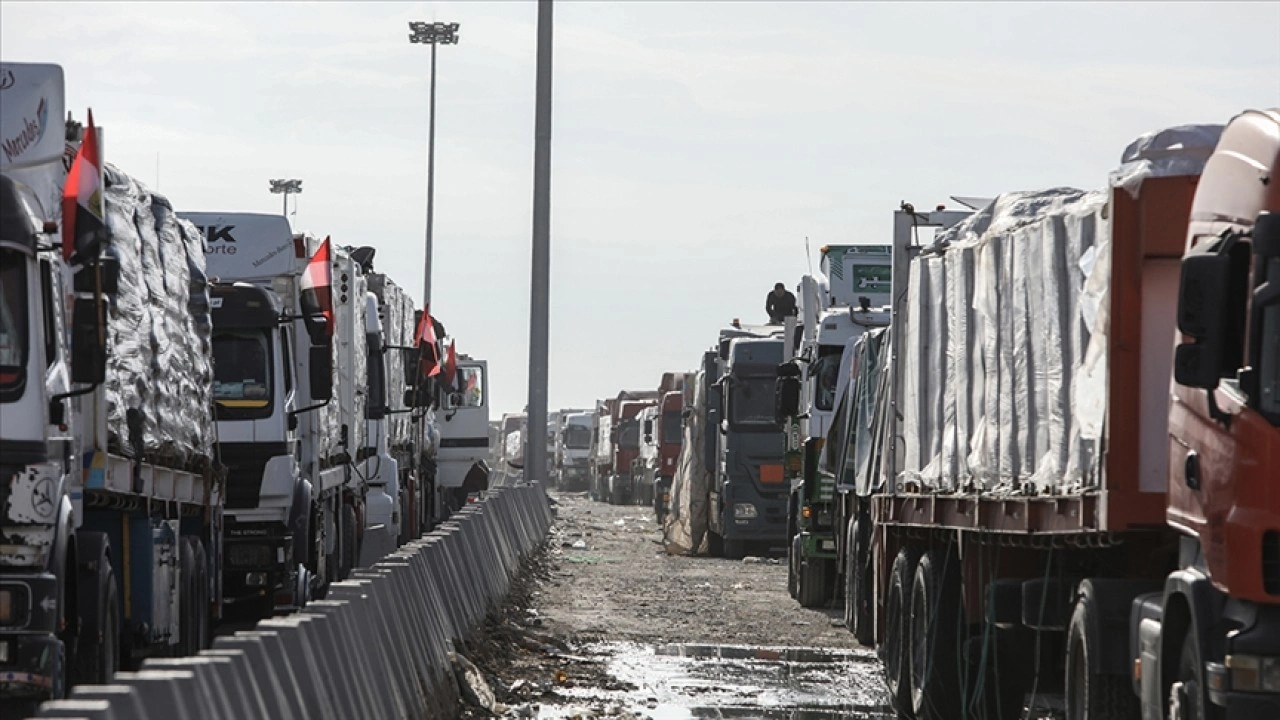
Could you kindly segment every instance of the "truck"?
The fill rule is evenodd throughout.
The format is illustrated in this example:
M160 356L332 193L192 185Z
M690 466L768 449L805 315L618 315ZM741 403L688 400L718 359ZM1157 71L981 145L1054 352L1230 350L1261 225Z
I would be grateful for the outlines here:
M717 381L718 391L713 399L720 407L715 427L718 440L714 485L711 490L709 526L711 553L733 559L741 559L752 545L767 547L784 546L787 541L787 509L789 494L782 468L783 430L776 416L775 385L784 356L785 339L779 336L763 337L723 337L717 359L724 365Z
M839 560L846 579L846 620L861 643L876 645L886 667L886 682L899 718L950 718L960 706L1001 718L1020 717L1026 708L1056 705L1070 718L1268 718L1280 716L1280 535L1280 496L1269 489L1280 474L1280 420L1276 400L1280 345L1280 197L1271 181L1280 163L1280 110L1244 112L1225 126L1183 126L1145 135L1127 148L1105 191L1063 189L1005 194L924 244L915 240L919 228L947 226L951 219L904 205L894 215L893 313L879 347L863 343L876 382L855 383L851 415L872 420L852 423L833 448L806 447L836 454Z
M638 446L635 456L632 460L630 473L634 490L634 499L637 504L652 505L657 482L659 463L659 441L655 434L657 421L661 412L657 405L650 405L642 409L637 417L639 428Z
M524 449L527 419L525 413L503 414L501 421L500 438L502 451L501 464L497 474L502 484L507 485L519 482L525 477L524 460Z
M677 470L684 437L683 432L684 388L683 381L678 389L668 390L662 397L656 417L652 434L656 438L657 454L656 478L652 502L658 524L664 523L670 501L670 494L674 477Z
M433 522L441 522L466 503L468 498L488 489L490 470L488 462L489 448L488 430L489 418L488 372L487 361L462 354L456 356L456 370L451 378L441 378L440 391L443 397L438 401L440 442L437 454L436 484L432 512ZM450 339L446 355L451 351L454 340Z
M557 457L557 486L562 492L580 492L588 488L590 480L590 452L596 414L588 411L568 412L562 416L561 430L558 434Z
M3 96L0 126L0 302L0 706L22 714L44 699L64 697L72 684L107 684L118 669L135 667L147 655L195 653L209 644L211 627L222 611L219 597L225 481L214 450L210 299L199 230L174 215L170 201L104 160L104 132L89 119L85 127L67 115L64 72L59 65L0 62ZM63 212L66 185L74 214ZM77 182L67 182L70 158Z
M604 485L607 501L613 505L633 504L637 496L636 478L632 474L632 464L639 451L640 443L640 422L639 417L642 411L653 404L652 399L624 399L620 399L616 406L614 427L611 433L611 445L610 450L612 459ZM623 392L630 397L641 397L651 394L646 392Z
M828 245L821 247L820 272L802 277L800 288L800 326L789 325L788 347L799 347L796 354L780 372L782 376L796 378L800 397L798 414L780 418L784 428L783 469L790 492L787 514L788 556L788 591L803 607L817 607L834 599L836 584L836 544L833 532L835 476L805 461L804 444L809 438L825 438L836 412L836 400L853 377L852 352L854 341L869 329L887 325L892 248L885 245ZM786 385L780 377L779 388Z
M227 559L222 580L224 602L241 613L256 617L293 611L323 594L330 583L344 579L358 563L369 482L364 473L368 373L366 277L350 251L309 234L294 234L285 216L253 213L185 212L179 214L201 228L209 274L216 279L213 289L214 406L217 420L218 452L228 471L225 538ZM303 306L306 281L327 269L332 279L329 316Z

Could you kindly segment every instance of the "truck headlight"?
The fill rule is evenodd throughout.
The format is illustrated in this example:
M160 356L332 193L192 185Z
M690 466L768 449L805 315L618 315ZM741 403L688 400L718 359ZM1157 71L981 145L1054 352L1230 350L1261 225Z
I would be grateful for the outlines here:
M757 517L757 510L753 503L736 503L734 506L734 515L736 519L753 519Z
M1264 657L1253 655L1234 654L1226 656L1224 664L1230 672L1232 690L1248 692L1280 692L1280 657Z

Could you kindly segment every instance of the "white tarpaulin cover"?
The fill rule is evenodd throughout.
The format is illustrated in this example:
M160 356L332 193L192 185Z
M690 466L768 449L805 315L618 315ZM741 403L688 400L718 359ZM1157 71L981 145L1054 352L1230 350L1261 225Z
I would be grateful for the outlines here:
M138 448L153 463L188 467L210 457L213 443L211 389L211 320L202 236L192 223L177 218L168 200L109 164L105 166L107 219L110 235L104 252L120 261L119 291L108 310L108 358L105 384L109 450L132 457Z
M906 441L900 480L923 491L1067 494L1098 487L1107 393L1107 338L1111 248L1106 209L1109 192L1061 189L1004 194L986 208L939 235L933 250L911 261L905 326L902 430ZM1217 126L1186 126L1143 136L1127 148L1111 184L1135 194L1146 177L1198 174L1221 129Z
M405 410L403 394L405 387L405 352L391 346L410 347L414 345L414 308L412 299L386 275L375 272L368 277L369 290L379 299L379 313L382 326L382 342L386 346L385 355L387 403L393 413L386 416L389 448L412 452L414 448L413 425L410 413L400 411Z
M669 512L663 525L667 552L671 554L704 554L708 551L707 534L710 490L714 481L712 468L707 468L704 463L706 420L704 373L686 374L684 386L684 405L686 416L677 471L672 482Z

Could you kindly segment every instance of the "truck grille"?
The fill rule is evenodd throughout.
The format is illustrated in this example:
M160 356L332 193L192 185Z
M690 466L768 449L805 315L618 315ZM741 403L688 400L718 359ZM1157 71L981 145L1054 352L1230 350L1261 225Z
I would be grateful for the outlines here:
M1280 531L1272 530L1264 533L1262 540L1262 579L1264 591L1271 595L1280 596Z

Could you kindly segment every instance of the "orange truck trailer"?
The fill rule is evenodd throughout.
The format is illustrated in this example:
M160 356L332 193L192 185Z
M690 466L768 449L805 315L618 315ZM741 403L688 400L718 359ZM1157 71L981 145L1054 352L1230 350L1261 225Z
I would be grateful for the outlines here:
M1130 145L1104 191L1054 190L1007 194L955 225L905 204L894 218L893 318L878 382L857 397L845 435L812 440L836 468L844 530L837 536L848 624L863 642L878 646L897 715L920 720L1021 717L1026 707L1064 710L1068 720L1280 719L1280 222L1280 111L1245 112L1226 126L1185 126L1147 135ZM930 242L927 230L950 224Z

